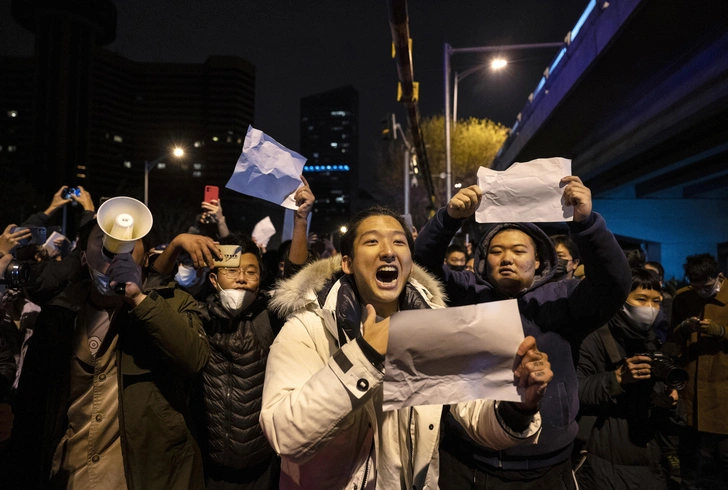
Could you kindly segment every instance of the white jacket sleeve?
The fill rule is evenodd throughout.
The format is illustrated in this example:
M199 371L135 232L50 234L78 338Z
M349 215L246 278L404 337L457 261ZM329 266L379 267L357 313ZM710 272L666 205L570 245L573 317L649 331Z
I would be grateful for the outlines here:
M483 446L496 450L501 450L522 444L531 444L536 443L541 427L541 417L539 413L535 414L531 423L524 432L518 433L511 430L501 419L497 412L498 402L491 400L477 400L451 405L451 412L454 417L462 426L473 440Z
M314 339L304 324L309 321L322 322L312 311L289 318L271 347L267 362L260 420L263 431L276 452L295 464L302 464L315 455L319 448L336 435L339 428L347 426L347 417L351 417L366 404L382 381L384 375L372 365L355 341L347 343L327 359L322 359L328 354L329 346L316 345Z

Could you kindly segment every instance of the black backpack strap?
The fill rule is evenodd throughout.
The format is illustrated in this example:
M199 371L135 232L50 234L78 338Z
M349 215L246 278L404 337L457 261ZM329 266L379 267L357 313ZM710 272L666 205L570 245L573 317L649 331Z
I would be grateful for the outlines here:
M624 357L620 352L615 340L610 331L608 326L606 324L597 330L603 342L609 357L610 361L615 365L619 365L623 361Z

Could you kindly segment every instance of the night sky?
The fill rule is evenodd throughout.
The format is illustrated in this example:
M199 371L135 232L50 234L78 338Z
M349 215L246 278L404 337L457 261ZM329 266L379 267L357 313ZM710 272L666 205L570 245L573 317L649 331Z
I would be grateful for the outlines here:
M391 39L386 1L322 0L318 1L268 0L254 2L237 0L175 1L124 0L115 2L118 10L117 38L108 48L136 61L201 63L210 55L237 55L253 63L256 68L256 92L255 125L287 146L298 149L299 102L301 97L350 84L360 92L361 156L365 162L379 139L382 117L393 111L404 122L404 111L396 100L397 78L395 62L391 57ZM424 116L443 112L442 44L447 41L454 47L550 42L561 41L576 22L588 0L437 1L409 1L415 80L420 82L420 109ZM486 117L510 126L557 50L546 49L508 53L510 64L503 72L477 71L460 84L459 117ZM33 36L10 20L10 0L0 1L0 54L31 55L33 48ZM488 60L481 55L457 54L452 59L453 69L461 71Z

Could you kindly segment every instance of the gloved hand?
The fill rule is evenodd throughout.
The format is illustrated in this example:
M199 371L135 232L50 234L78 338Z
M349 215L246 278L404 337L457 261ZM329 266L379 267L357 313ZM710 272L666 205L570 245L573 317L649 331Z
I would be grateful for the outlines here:
M709 319L705 319L700 321L698 330L701 334L713 337L719 338L723 338L725 334L725 328Z
M138 304L137 297L141 295L142 281L142 271L140 266L136 264L130 253L124 254L117 254L112 261L106 273L110 279L110 286L114 287L118 284L126 285L124 293L124 298L128 301L134 304Z
M699 330L700 320L696 317L693 317L686 319L679 324L677 328L684 333L687 334L698 331Z

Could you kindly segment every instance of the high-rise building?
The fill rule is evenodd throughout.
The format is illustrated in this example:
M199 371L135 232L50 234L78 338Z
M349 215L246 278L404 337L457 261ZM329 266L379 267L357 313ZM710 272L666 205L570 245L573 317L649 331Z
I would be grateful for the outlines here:
M36 162L38 150L33 144L38 118L34 111L36 77L35 58L0 57L0 111L0 165L9 171L6 176L33 184L43 196L63 185L83 185L95 197L125 195L143 199L145 162L160 159L160 164L149 173L149 204L153 211L166 203L184 201L183 206L198 209L203 198L203 186L214 185L221 188L225 213L232 228L250 232L255 221L269 215L282 220L282 213L275 206L223 189L235 166L249 125L254 121L255 67L239 57L213 56L201 64L157 63L136 62L101 48L94 52L87 97L90 101L84 156L74 164L71 172L66 169L60 175L53 165L44 166ZM171 155L177 145L185 150L184 156L178 159Z
M357 181L359 146L359 93L350 85L301 99L300 151L308 160L304 169L304 174L316 196L312 221L312 230L326 234L335 232L341 226L347 223L350 217L351 209L352 190L356 188Z

